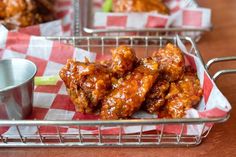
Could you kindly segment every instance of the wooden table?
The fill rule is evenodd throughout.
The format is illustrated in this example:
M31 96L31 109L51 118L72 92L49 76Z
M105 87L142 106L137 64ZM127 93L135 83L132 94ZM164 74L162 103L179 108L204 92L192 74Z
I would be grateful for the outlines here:
M214 157L220 156L227 157L236 156L236 107L234 106L236 103L236 75L227 75L227 77L223 77L218 80L219 87L232 104L233 108L230 119L225 123L216 125L200 146L189 148L0 148L0 156L4 156L8 157L15 156L38 157L55 156L57 157L66 156L72 157L77 156L94 156L98 157L100 156L104 157L105 155L109 156L137 156L135 157L144 156L168 156L179 157L177 156L186 157L184 156L199 157L203 156ZM199 49L202 54L205 61L215 57L235 55L236 53L236 10L235 12L236 5L236 1L228 0L197 0L201 6L212 8L213 14L213 20L214 28L212 32L206 33L198 44ZM215 69L236 68L236 64L233 62L229 62L224 64L218 64L212 67L211 73L217 71Z

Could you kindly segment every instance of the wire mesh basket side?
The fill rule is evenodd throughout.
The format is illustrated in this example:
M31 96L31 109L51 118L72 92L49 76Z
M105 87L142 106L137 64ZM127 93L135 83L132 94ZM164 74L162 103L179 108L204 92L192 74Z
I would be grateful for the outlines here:
M33 127L37 130L36 133L30 133L21 128L26 125L21 125L19 124L14 126L16 130L14 134L8 135L1 135L0 147L39 147L43 147L54 146L54 147L67 146L121 146L125 147L130 146L135 146L139 147L146 146L195 146L201 143L202 139L206 137L210 131L212 126L205 132L205 127L208 123L195 124L198 125L202 125L202 130L201 134L197 135L187 135L184 133L185 129L188 124L184 123L180 123L171 125L180 125L180 130L178 134L165 133L164 130L171 124L164 124L156 125L154 126L161 129L149 132L145 132L145 125L133 126L140 129L140 133L134 134L125 134L123 130L125 125L120 125L116 126L117 130L112 132L108 132L104 130L104 125L96 125L96 129L93 134L82 131L81 128L89 125L66 125L31 125L27 127ZM48 127L57 130L57 133L45 133L39 128ZM74 128L76 130L73 132L67 133L62 130L66 127Z

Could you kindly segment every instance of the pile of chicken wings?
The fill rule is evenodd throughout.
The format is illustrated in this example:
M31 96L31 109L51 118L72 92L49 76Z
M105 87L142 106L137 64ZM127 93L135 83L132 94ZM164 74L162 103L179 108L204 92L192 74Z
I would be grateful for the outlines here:
M157 114L158 117L169 118L182 118L185 114L186 110L197 105L201 99L203 91L195 70L189 66L185 66L183 54L179 48L169 43L165 47L155 51L151 57L143 58L138 59L133 49L126 46L121 46L111 50L112 54L112 59L101 62L90 63L89 61L79 62L72 59L68 60L66 65L62 68L59 74L66 86L69 95L76 108L76 111L83 113L93 113L99 111L100 113L100 118L106 120L110 119L114 120L119 119L128 119L137 111L141 109L145 110L149 113Z

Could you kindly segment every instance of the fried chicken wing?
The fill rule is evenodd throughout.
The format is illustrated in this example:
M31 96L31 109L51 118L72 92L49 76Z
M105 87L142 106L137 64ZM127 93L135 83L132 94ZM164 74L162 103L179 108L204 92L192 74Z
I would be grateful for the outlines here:
M61 78L64 82L67 88L68 94L69 94L72 101L75 105L78 112L85 113L90 113L96 109L99 104L99 103L107 93L111 90L112 84L111 79L112 75L107 68L99 64L93 63L88 63L77 62L73 60L68 60L68 61L64 68L62 68L59 74Z
M113 0L113 11L116 12L144 12L157 11L159 13L165 14L169 14L169 10L163 2L162 0Z
M112 84L113 88L116 88L120 83L123 79L123 78L128 72L133 70L138 60L134 51L132 48L125 46L120 46L116 48L111 50L112 56L113 57L109 60L100 61L99 64L100 64L107 67L110 70L113 75L112 80Z
M158 75L158 65L156 61L155 61L151 58L145 58L140 61L140 63L133 71L126 75L126 76L122 82L119 86L111 91L111 93L106 96L103 101L102 104L101 114L100 115L101 119L114 119L127 118L129 117L136 111L140 108L141 104L145 99L145 97L147 93L150 89L155 81Z
M190 108L193 107L198 104L201 98L203 91L200 85L200 82L197 76L195 71L190 67L186 67L186 70L184 74L182 79L178 80L177 82L173 82L170 84L170 88L169 92L166 96L165 99L167 100L165 108L166 112L173 118L181 118L185 115L185 111Z
M124 75L124 74L133 69L134 65L136 62L137 58L135 53L133 49L129 47L125 46L119 46L119 47L112 50L111 49L112 55L112 62L111 64L112 72L118 76L119 77L125 76Z
M169 87L169 82L165 80L157 80L157 82L156 82L148 93L146 97L146 99L143 104L142 103L144 109L150 113L155 113L164 105L165 101L165 97L168 91Z
M89 63L88 61L84 63L80 62L77 62L73 60L68 60L68 61L64 68L62 68L59 74L61 78L64 82L67 88L68 93L72 101L75 105L78 112L87 113L91 113L99 106L101 101L110 91L118 86L123 78L122 78L128 71L132 70L137 59L135 54L132 49L125 46L121 46L112 50L112 59L108 61L96 63Z
M181 50L172 44L168 43L164 48L161 48L157 51L153 53L153 58L159 63L159 67L160 77L168 81L174 81L179 79L182 77L184 70L184 58L182 53Z

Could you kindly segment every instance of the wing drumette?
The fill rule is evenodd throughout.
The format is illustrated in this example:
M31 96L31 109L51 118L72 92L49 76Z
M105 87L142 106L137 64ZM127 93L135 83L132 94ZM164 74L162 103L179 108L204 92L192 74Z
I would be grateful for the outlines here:
M126 75L124 79L118 87L112 90L110 94L106 96L102 103L102 107L100 117L101 115L101 119L114 119L127 118L129 117L136 111L140 108L141 104L145 99L145 97L147 93L150 89L155 81L158 75L158 65L156 61L155 61L151 58L141 59L140 63L133 71Z
M168 81L174 81L179 79L182 77L184 70L184 58L182 53L181 50L172 44L168 43L164 48L160 48L158 51L154 52L153 56L154 58L159 64L160 77Z
M111 72L113 75L112 80L112 84L113 88L115 88L119 85L122 80L123 82L123 78L129 71L133 70L138 60L134 51L132 48L125 46L118 46L120 47L111 50L112 55L112 59L99 62L99 64L106 66Z
M137 59L136 55L133 49L126 46L119 46L118 48L114 49L111 50L112 54L112 61L111 66L112 72L118 76L119 77L121 77L129 71L133 69L135 62L136 64Z

